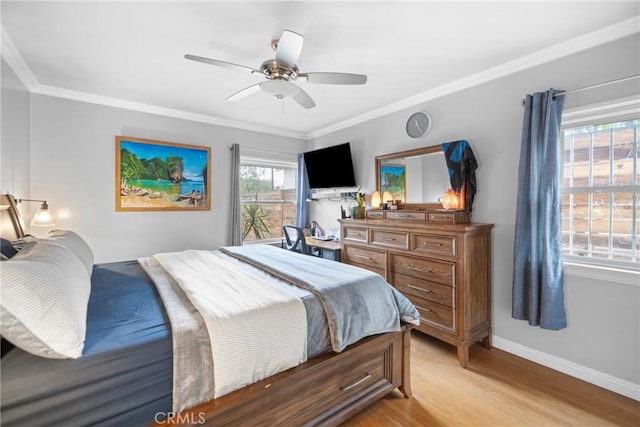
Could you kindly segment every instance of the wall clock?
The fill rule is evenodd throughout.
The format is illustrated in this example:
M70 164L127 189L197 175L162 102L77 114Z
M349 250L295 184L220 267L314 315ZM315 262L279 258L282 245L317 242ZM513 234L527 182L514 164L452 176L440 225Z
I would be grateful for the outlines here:
M432 122L430 117L427 113L423 112L416 112L409 117L406 124L406 131L409 136L413 138L417 138L422 136L426 134L430 127Z

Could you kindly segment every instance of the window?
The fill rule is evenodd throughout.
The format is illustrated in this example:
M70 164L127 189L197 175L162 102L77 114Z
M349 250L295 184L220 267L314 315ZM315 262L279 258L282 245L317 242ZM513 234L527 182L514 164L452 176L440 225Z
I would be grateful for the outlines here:
M610 121L598 124L565 125L563 129L564 141L562 192L563 253L567 261L586 260L591 263L614 265L637 269L640 261L640 205L639 201L640 183L639 140L640 120L636 118L620 121Z
M241 190L242 212L242 234L243 242L256 241L267 241L271 239L279 241L282 236L282 224L296 224L296 177L297 165L263 160L255 160L241 159Z

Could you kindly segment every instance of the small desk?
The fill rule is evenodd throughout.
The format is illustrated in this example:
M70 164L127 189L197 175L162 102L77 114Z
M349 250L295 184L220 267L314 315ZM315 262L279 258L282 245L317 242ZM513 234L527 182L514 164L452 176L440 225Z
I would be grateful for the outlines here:
M336 261L341 261L341 252L342 246L339 241L330 240L326 241L313 238L309 236L305 236L306 244L311 247L318 249L320 252L320 257Z

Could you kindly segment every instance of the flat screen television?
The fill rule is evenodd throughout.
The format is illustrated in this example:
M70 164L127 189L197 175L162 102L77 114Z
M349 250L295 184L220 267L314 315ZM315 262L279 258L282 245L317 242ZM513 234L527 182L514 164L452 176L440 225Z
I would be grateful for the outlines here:
M355 187L356 185L350 147L349 142L337 145L303 153L310 189L318 189L344 187Z

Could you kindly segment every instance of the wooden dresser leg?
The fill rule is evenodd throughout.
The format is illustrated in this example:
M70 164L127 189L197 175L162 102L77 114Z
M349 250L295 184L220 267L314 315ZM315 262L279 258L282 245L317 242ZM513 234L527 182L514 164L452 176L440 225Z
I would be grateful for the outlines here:
M400 392L404 395L405 398L412 398L412 393L410 379L411 340L411 328L403 333L403 342L402 383L399 387Z
M491 336L492 336L491 330L489 330L487 336L484 337L482 341L483 348L490 349L492 348L492 340Z
M458 344L457 347L457 354L460 366L464 368L468 368L469 354L469 348L467 345L463 344Z

